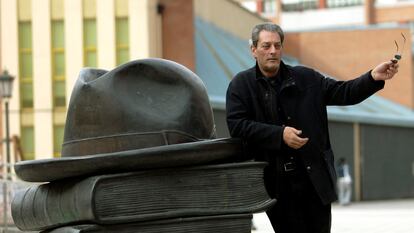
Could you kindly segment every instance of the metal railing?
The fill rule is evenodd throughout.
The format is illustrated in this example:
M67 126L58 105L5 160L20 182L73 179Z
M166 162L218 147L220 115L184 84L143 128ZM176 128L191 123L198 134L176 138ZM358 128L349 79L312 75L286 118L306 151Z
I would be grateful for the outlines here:
M282 10L285 12L292 12L310 10L319 8L319 1L317 0L299 0L295 1L292 1L282 2ZM337 8L355 6L360 6L364 4L363 0L327 0L326 3L326 7L329 8Z

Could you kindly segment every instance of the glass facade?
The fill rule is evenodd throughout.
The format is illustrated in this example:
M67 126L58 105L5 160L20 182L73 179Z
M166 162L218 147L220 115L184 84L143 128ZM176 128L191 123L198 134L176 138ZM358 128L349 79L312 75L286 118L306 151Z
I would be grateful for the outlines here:
M21 145L23 153L22 159L27 160L31 160L35 159L34 135L34 127L32 126L24 126L22 127L21 128Z
M54 157L59 157L61 156L61 152L63 140L64 134L64 125L54 125L53 130L53 137Z
M54 108L65 107L66 105L66 96L65 73L65 68L64 33L64 25L63 20L54 20L51 27L52 33L52 86L53 106Z
M19 23L19 64L20 86L20 91L21 97L20 95L21 102L20 104L22 109L33 109L33 78L32 43L32 26L30 21L23 21Z
M96 19L84 19L83 29L84 47L84 66L87 67L97 67L97 40L96 33L97 35L96 26Z
M292 11L301 11L315 9L319 8L319 0L283 0L282 3L282 7L283 11L287 12ZM363 5L364 1L362 0L326 0L326 5L328 8L332 8L345 7ZM275 0L271 0L271 2L275 2Z
M42 25L32 23L32 17L38 17L37 12L33 12L33 0L17 0L18 13L18 65L19 71L17 79L19 92L18 116L20 120L19 133L23 159L35 159L36 138L45 136L45 140L54 140L45 144L53 146L53 156L58 158L61 154L65 124L68 98L67 94L67 59L73 59L68 57L65 38L66 27L65 12L66 0L50 0L50 25L45 24L44 29ZM76 59L83 59L83 67L99 67L97 43L98 39L96 6L97 0L82 0L82 17L80 35L83 41L82 57ZM130 25L128 0L114 0L114 11L115 35L109 35L115 38L115 66L130 61ZM42 77L42 80L48 79L51 83L35 85L34 63L38 58L34 57L33 48L39 45L33 44L33 37L38 38L38 32L45 32L50 27L50 77ZM46 127L47 131L37 131L36 121L37 117L43 118L47 121L41 123L40 128ZM38 100L35 95L40 93L46 96L50 96L51 99ZM51 90L51 94L42 93L43 90ZM46 110L51 117L44 115ZM43 89L42 86L46 87L50 85L51 89L47 88ZM70 77L70 82L75 77ZM42 106L36 106L38 102ZM47 104L50 100L51 106Z
M116 61L117 65L124 63L129 61L129 23L128 18L124 17L126 18L116 18Z
M34 159L35 150L33 116L34 101L33 80L33 62L32 39L32 24L26 15L19 15L18 32L19 66L19 82L21 118L20 134L21 149L22 153L21 158L27 160ZM19 7L23 7L22 3L27 3L27 1L23 2L19 1ZM22 8L19 12L25 12ZM19 18L25 18L23 20Z

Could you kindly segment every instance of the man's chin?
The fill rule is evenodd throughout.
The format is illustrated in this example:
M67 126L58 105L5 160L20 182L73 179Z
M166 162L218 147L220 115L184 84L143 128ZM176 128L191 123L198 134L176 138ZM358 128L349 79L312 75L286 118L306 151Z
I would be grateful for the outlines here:
M279 68L280 64L279 66L279 63L277 64L268 65L265 70L267 71L265 72L276 72Z

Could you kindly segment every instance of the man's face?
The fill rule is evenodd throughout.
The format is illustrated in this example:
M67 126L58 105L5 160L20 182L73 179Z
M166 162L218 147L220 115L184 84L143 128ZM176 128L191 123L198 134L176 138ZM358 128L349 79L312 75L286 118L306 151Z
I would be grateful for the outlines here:
M274 76L277 72L279 68L281 59L282 51L282 45L281 40L279 34L275 32L271 32L263 30L259 34L259 39L257 43L257 47L251 46L251 50L253 55L257 61L257 62L262 73L267 77Z

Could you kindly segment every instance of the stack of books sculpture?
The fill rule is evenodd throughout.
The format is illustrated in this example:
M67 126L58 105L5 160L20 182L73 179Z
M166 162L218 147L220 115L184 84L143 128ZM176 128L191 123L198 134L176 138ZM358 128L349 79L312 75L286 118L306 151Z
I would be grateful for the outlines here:
M72 93L67 115L61 158L24 161L15 164L16 174L23 180L36 183L15 195L12 204L12 216L17 227L23 231L37 231L58 233L83 232L121 232L158 233L162 232L227 233L246 233L251 231L252 214L264 211L276 202L267 195L263 179L263 170L267 163L250 161L248 155L244 154L242 143L236 139L215 139L215 129L212 111L205 87L200 78L183 66L171 61L160 59L145 59L129 62L110 71L86 68L81 71Z

